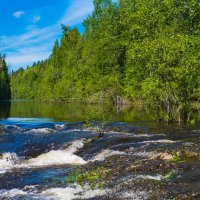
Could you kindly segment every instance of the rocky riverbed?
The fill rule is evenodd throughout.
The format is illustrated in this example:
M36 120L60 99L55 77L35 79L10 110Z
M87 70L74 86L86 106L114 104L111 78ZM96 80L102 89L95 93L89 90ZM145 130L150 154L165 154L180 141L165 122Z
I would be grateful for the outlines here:
M28 120L23 123L9 122L2 124L0 130L0 139L1 143L0 150L0 199L57 199L61 200L74 199L182 199L200 199L200 149L199 145L200 139L200 132L197 128L185 127L177 127L157 124L153 126L131 124L119 122L111 123L103 129L104 137L99 139L98 133L94 127L85 128L84 123L57 123L38 120L30 123Z

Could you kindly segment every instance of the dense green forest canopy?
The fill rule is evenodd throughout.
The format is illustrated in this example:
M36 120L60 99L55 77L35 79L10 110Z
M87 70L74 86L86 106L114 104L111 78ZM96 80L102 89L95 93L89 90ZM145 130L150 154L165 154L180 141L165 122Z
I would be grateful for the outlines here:
M0 53L0 100L9 100L11 96L10 85L10 78L8 73L8 69L5 59L5 55L1 55Z
M93 102L105 102L110 101L115 102L118 97L125 99L131 102L144 102L156 111L162 110L162 117L167 120L173 119L177 120L188 119L189 113L193 103L198 101L200 97L200 7L199 0L119 0L116 4L109 0L94 0L94 11L83 23L86 31L81 35L76 28L73 29L64 25L62 27L63 34L61 41L56 41L51 56L47 60L36 63L31 67L25 70L21 69L12 74L11 80L12 98L25 98L49 100L65 100L70 98L83 99Z

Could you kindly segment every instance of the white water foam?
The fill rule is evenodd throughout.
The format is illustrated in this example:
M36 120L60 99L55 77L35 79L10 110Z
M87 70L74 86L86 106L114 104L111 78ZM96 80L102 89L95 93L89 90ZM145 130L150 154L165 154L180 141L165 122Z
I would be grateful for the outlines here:
M46 197L47 199L62 200L70 200L79 198L84 199L92 198L102 196L106 194L107 193L103 190L84 190L84 188L78 185L75 187L59 188L55 188L49 189L41 193L42 198L43 197Z
M30 199L34 199L55 200L66 200L81 199L85 199L103 196L104 195L106 195L106 191L105 190L101 190L99 189L93 190L81 187L80 185L74 185L74 186L63 188L51 188L44 191L40 193L37 192L37 190L30 192L26 192L23 190L16 189L8 190L0 190L0 199L6 198L10 199L10 198L14 199L18 197L30 197Z
M140 142L137 143L164 143L168 144L169 143L174 143L176 142L171 140L165 139L162 139L158 140L152 140Z
M21 195L22 196L27 195L27 192L25 192L22 190L17 189L14 189L10 190L0 190L0 199L5 199L9 198L10 200L10 198L14 199L17 197L15 196L20 196Z
M63 150L53 150L47 153L42 154L35 158L34 158L27 160L23 160L17 157L18 156L14 153L4 153L2 154L2 158L0 158L0 173L5 173L9 170L13 169L14 168L24 168L48 166L59 165L68 164L81 165L86 164L86 161L80 157L74 154L76 151L84 146L84 144L82 140L77 140L73 142L72 142L70 146L67 149Z
M126 191L126 192L120 194L120 199L124 199L135 200L144 200L149 198L147 197L149 197L147 192L143 191L129 192Z
M54 126L56 129L63 130L66 126L66 124L55 124Z
M126 153L121 151L115 151L107 149L106 150L102 150L100 153L93 157L90 161L94 162L95 161L103 161L108 157L110 157L116 155L126 155Z
M134 178L136 179L141 179L154 180L160 181L162 178L160 175L154 175L156 176L148 175L139 175Z
M16 154L14 153L3 153L1 158L0 161L0 174L5 173L9 170L13 168L13 167L19 159L18 158Z
M73 142L72 143L67 149L63 150L53 150L47 153L42 154L35 158L34 158L27 160L23 160L17 157L18 156L14 153L4 153L3 155L1 160L0 158L0 173L5 173L9 170L16 168L31 168L48 166L59 165L69 164L78 165L83 165L87 163L88 162L100 161L104 161L107 157L110 157L116 155L126 155L126 153L121 151L115 151L107 149L102 151L91 159L87 161L86 161L82 158L74 154L76 151L84 146L84 144L82 140L77 140Z
M76 151L84 146L83 140L77 140L73 142L72 142L70 146L67 148L63 150L53 150L47 153L42 154L35 158L32 158L28 160L23 160L17 157L18 156L14 153L5 153L3 154L1 159L0 160L0 173L5 173L9 170L13 169L14 168L30 168L48 166L59 165L70 164L79 165L83 165L87 163L87 162L102 161L106 159L108 157L116 155L126 155L126 153L125 152L109 150L109 149L104 150L95 156L91 159L87 161L86 161L82 158L74 154Z
M56 132L55 131L55 130L48 128L41 128L37 129L32 129L26 132L27 133L35 133L48 134Z
M157 144L158 143L163 144L161 143L165 144L169 144L176 143L176 141L169 140L165 139L162 139L158 140L150 140L139 142L131 142L126 144L130 146L133 145L135 145L142 144L146 146L153 143ZM117 148L118 147L122 146L125 144L120 144L122 143L112 146L113 147Z
M35 158L28 160L27 164L32 167L46 166L53 165L72 164L83 164L87 163L80 157L74 154L76 151L84 146L84 144L82 140L78 140L73 142L72 143L66 150L53 150L47 153L41 155Z
M87 163L88 162L100 161L104 161L107 157L110 157L116 155L126 155L126 153L121 151L115 151L107 149L102 151L91 159L87 161L86 161L82 158L74 154L76 151L84 146L83 140L76 140L78 141L74 141L66 150L53 150L47 153L41 155L35 158L28 160L27 165L31 167L48 166L53 165L72 164L79 165L83 165Z
M70 153L66 151L58 150L56 151L51 151L45 154L43 154L37 157L38 158L33 158L28 161L28 166L34 167L45 166L57 165L70 164L83 164L87 163L80 157L76 155Z

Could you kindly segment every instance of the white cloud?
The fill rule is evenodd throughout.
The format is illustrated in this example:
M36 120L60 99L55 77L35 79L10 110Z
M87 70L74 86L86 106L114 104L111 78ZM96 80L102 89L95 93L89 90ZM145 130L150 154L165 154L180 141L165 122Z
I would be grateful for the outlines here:
M89 0L85 1L81 0L75 0L76 3L72 4L66 11L64 15L58 22L58 24L66 24L70 26L74 25L75 24L81 23L86 16L92 12L93 8L93 0Z
M22 54L15 53L8 57L7 60L9 66L12 66L12 69L17 69L19 67L27 66L29 62L30 66L35 60L37 62L38 60L42 60L46 59L49 55L49 54L48 50L47 52L40 52L20 53ZM13 67L13 64L15 64L15 67Z
M0 46L0 51L7 53L7 58L8 64L12 66L12 68L16 69L19 67L24 66L31 65L34 61L46 59L50 54L56 39L60 38L61 34L61 23L69 26L73 26L79 24L92 12L93 8L93 0L89 0L85 1L81 0L73 0L71 6L67 8L64 14L56 23L49 26L42 28L37 27L39 26L34 25L30 25L26 27L27 32L23 34L19 35L7 36L0 36L0 41L7 46ZM35 23L40 20L40 16L35 17Z
M16 18L21 18L24 14L25 16L25 12L23 11L17 11L13 13L13 16Z
M32 19L31 17L31 22L34 23L36 23L40 21L41 20L41 16L39 15L34 16Z

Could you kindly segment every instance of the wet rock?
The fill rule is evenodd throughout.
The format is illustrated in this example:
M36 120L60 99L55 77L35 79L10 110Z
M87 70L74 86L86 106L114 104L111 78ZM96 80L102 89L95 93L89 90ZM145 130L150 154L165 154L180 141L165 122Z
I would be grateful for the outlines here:
M198 151L183 151L182 150L181 155L182 158L200 160L200 152Z
M165 152L163 153L159 153L155 155L152 156L151 159L156 160L154 159L159 160L172 160L173 156L172 154Z
M200 150L199 148L191 147L189 148L181 148L173 151L172 154L173 156L172 160L175 161L185 161L185 162L190 160L190 161L194 160L195 161L200 161Z
M162 172L170 169L174 167L174 164L170 162L166 162L162 160L147 160L143 161L140 161L140 162L136 164L132 164L132 165L126 167L125 170L129 172L132 171L142 171L144 174L144 172L148 172L152 171L158 173L158 172Z
M2 126L0 126L0 134L3 134L5 132Z

